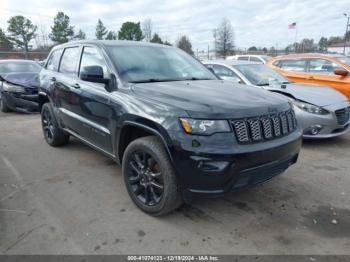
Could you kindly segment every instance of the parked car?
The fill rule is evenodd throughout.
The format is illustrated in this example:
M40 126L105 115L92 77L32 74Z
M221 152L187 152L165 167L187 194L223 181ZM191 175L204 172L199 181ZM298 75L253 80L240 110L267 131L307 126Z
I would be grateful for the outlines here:
M267 65L268 65L292 81L297 82L318 84L332 87L342 93L350 99L350 65L349 60L347 57L339 55L315 54L290 54L292 55L279 56L272 60L268 61Z
M266 55L237 55L233 56L229 56L225 59L227 60L231 60L248 61L255 62L265 64L269 59L270 61L271 57Z
M218 195L262 183L281 173L297 161L301 143L301 132L296 123L292 106L286 100L262 90L251 91L218 79L215 75L198 61L179 49L167 46L140 42L118 41L83 41L69 43L54 47L40 76L39 104L41 111L43 132L48 145L59 146L67 144L70 134L122 164L122 172L127 190L131 198L140 209L152 215L162 215L175 209L184 201L189 201L197 195Z
M207 67L211 68L220 78L265 89L283 95L293 102L297 119L303 129L303 138L328 138L342 135L346 133L350 130L349 126L350 118L350 103L347 98L339 92L329 87L297 83L293 83L278 73L267 66L258 63L237 61L218 60L204 62Z
M39 83L38 78L38 74L42 68L42 67L35 62L26 60L0 60L0 110L3 112L16 111L28 113L38 111L38 87Z

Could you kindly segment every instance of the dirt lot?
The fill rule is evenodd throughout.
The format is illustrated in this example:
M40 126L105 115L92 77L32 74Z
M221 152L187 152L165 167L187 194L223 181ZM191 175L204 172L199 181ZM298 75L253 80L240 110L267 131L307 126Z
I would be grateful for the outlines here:
M60 148L52 148L45 143L41 131L39 115L0 114L0 253L7 254L167 254L334 254L350 254L350 134L343 137L326 141L305 142L298 163L281 176L264 185L239 193L233 193L219 199L201 200L191 206L187 205L167 217L154 218L144 214L135 207L129 198L123 184L120 167L104 156L72 138L70 145Z

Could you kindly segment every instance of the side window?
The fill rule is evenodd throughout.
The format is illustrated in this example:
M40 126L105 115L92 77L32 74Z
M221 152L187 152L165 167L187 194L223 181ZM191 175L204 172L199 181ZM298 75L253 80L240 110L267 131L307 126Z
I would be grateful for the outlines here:
M262 61L258 58L256 57L252 57L251 55L250 60L250 61L262 63L264 62Z
M105 78L107 74L107 67L105 61L103 57L98 51L95 47L84 47L82 56L81 61L80 68L79 72L81 72L84 67L91 66L98 66L102 67L104 76Z
M249 56L240 56L240 58L239 56L237 60L248 61L249 60Z
M216 75L224 77L230 77L235 76L235 75L232 70L229 69L223 66L219 65L213 65L213 69Z
M62 52L62 49L60 49L52 52L48 60L46 67L47 70L56 71L58 71L59 64Z
M318 59L310 59L309 66L309 71L310 73L325 74L333 74L335 68L340 66L335 63L325 59L320 59L316 58Z
M279 67L285 70L290 71L304 72L306 67L306 60L304 59L289 59L287 60L280 60Z
M72 75L76 75L77 73L77 63L79 60L79 47L71 47L65 49L62 57L59 69L59 72Z

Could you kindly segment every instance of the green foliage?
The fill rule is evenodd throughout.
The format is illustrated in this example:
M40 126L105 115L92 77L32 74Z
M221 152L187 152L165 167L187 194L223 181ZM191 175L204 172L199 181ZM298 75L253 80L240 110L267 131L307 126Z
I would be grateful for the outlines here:
M104 37L108 32L102 21L99 19L97 24L96 29L95 35L98 40L100 40L104 39Z
M124 22L122 25L122 26L118 33L118 39L121 40L127 40L140 41L144 38L143 37L142 31L140 27L140 23L128 22Z
M163 43L165 45L172 46L172 44L170 42L166 41Z
M192 49L192 45L189 39L186 35L184 35L180 37L176 44L177 47L183 50L188 53L188 54L193 55L194 53Z
M82 40L86 39L86 35L80 28L78 32L73 38L76 40Z
M27 57L28 47L30 41L35 37L35 33L37 29L37 26L33 25L31 21L23 16L20 15L18 16L11 17L8 21L8 25L9 23L7 30L9 33L8 41L9 40L15 45L19 47L24 49L26 57Z
M0 50L11 50L13 48L13 44L11 42L5 34L3 30L0 27Z
M58 43L63 43L67 42L73 38L74 33L73 26L70 26L70 20L69 16L68 16L62 12L58 12L54 19L54 24L51 28L51 32L49 36L52 41Z
M150 41L150 42L155 43L163 44L163 41L162 40L157 33L155 33Z
M116 40L117 38L116 33L113 31L109 31L105 39L108 40Z
M258 51L257 47L253 46L252 46L248 48L248 51Z

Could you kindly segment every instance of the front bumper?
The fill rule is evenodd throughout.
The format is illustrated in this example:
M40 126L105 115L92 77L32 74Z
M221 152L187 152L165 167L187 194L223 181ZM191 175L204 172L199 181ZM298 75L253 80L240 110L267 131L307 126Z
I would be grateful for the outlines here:
M38 94L15 93L10 92L2 92L1 95L4 99L5 100L7 105L11 110L25 113L38 112L39 108L38 99Z
M330 114L324 115L311 114L296 107L294 109L298 123L303 130L303 138L308 139L320 139L336 137L347 133L350 129L350 119L343 124L339 124L335 112L337 110L349 107L350 103L345 101L344 103L323 107L330 112ZM313 134L311 130L314 128L316 128L318 134Z
M290 165L294 164L297 160L301 145L301 131L296 131L286 136L271 141L246 145L240 145L236 143L233 134L216 134L210 137L191 136L191 140L195 139L200 143L202 148L194 148L190 151L191 146L185 142L181 145L175 146L172 156L173 162L179 178L180 183L184 190L184 196L186 200L190 199L197 195L217 196L227 192L236 191L260 184L284 172Z

